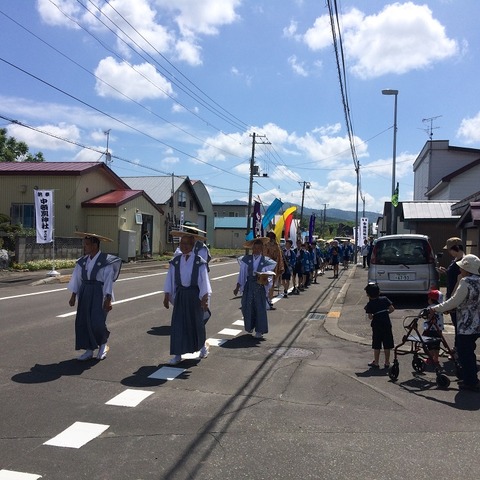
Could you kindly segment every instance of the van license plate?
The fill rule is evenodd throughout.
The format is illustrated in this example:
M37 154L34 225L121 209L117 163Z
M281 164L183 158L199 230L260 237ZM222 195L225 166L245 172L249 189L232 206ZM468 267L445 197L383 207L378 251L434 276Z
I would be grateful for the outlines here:
M392 273L389 275L389 279L395 281L411 281L415 280L415 273L411 272L413 273Z

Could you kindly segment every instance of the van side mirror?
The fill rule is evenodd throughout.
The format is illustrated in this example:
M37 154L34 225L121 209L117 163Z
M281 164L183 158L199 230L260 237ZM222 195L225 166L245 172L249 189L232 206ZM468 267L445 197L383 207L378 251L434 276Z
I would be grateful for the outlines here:
M437 260L440 260L443 256L443 252L438 252L436 255Z

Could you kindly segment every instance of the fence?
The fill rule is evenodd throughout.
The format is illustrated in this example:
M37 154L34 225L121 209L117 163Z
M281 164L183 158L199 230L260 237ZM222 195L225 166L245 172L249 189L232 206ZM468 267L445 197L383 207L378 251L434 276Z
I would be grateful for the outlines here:
M83 255L83 238L59 237L55 237L54 247L55 249L53 253L53 243L43 244L36 243L36 237L17 237L15 247L15 261L20 264L35 260L51 260L54 252L55 259L77 259Z

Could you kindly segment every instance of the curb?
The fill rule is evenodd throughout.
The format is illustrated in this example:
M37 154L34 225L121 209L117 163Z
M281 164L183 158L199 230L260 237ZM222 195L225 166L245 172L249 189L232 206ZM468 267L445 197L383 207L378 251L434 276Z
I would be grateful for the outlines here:
M327 314L324 325L325 330L331 335L348 341L365 345L370 345L371 341L362 337L352 334L350 334L344 331L338 326L338 322L341 315L342 309L348 289L351 283L351 278L355 273L358 265L355 265L350 271L345 283L342 287L328 313Z

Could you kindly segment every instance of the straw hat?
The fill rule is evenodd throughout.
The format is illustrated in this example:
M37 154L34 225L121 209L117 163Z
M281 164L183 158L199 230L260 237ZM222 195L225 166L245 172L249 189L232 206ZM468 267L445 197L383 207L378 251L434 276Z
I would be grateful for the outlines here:
M245 248L252 248L255 241L261 241L264 245L269 243L270 242L270 238L268 237L258 237L251 240L244 242L246 243L242 246Z
M113 240L109 238L98 234L83 232L75 231L74 234L81 237L86 238L96 238L101 241L109 242L113 242Z
M460 260L455 263L462 269L468 272L473 274L480 275L480 260L477 256L472 254L467 254Z
M197 233L187 231L183 230L184 231L178 230L172 230L169 234L173 237L193 236L196 240L206 241L207 240L206 236L201 235ZM190 227L188 228L192 228L194 227Z
M463 245L463 243L461 239L457 237L451 237L446 241L446 245L442 248L448 250L452 248L453 246L462 245Z

